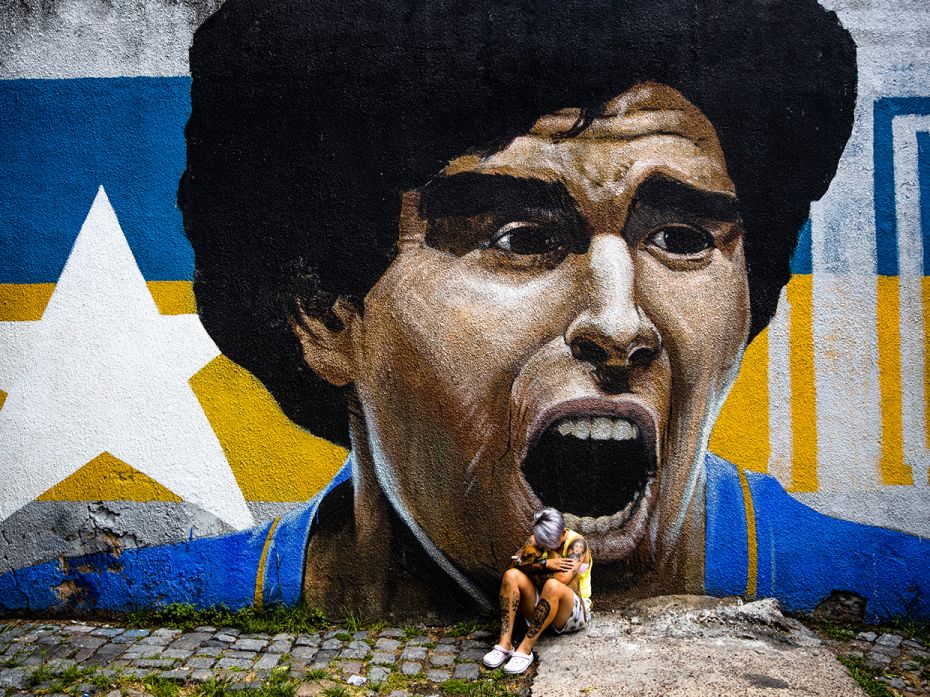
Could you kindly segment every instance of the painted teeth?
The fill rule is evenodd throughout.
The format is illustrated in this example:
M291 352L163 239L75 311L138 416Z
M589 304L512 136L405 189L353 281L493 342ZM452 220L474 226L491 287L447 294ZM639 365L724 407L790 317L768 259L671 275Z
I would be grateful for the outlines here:
M566 512L564 516L566 526L571 528L584 535L603 535L620 528L629 520L641 499L649 493L652 487L652 481L648 481L642 492L637 492L622 510L612 515L595 517L581 516Z
M560 420L556 426L557 432L563 436L571 436L579 439L628 441L636 438L639 434L637 426L628 419L603 417L574 417Z

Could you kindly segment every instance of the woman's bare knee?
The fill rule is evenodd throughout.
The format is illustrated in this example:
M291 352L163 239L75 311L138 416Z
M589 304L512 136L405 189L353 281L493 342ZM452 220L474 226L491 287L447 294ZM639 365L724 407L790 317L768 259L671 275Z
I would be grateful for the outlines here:
M502 579L502 587L518 587L523 585L524 580L529 583L529 578L523 572L516 568L510 568L504 572Z

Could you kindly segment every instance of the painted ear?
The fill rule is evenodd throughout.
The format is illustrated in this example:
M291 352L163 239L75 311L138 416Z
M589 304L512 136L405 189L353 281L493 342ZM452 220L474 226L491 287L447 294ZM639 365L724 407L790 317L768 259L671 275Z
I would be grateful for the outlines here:
M291 326L300 342L304 359L309 367L326 381L337 387L342 387L354 381L355 365L352 337L354 324L359 320L359 311L347 298L339 298L333 306L331 318L324 319L309 313L299 303L290 319Z

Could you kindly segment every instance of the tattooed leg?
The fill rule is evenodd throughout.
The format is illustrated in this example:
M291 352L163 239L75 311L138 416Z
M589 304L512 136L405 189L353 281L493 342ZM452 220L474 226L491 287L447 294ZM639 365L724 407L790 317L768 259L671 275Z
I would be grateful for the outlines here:
M531 653L542 632L552 623L561 610L570 609L574 602L574 593L565 584L553 579L546 582L533 614L530 626L525 637L517 649L520 653L527 654Z
M533 639L549 624L551 613L551 605L545 598L541 598L537 604L531 624L527 632L527 639Z
M499 594L499 612L501 627L500 635L498 643L508 649L512 647L512 638L515 618L524 594L532 593L531 597L535 598L535 590L529 578L522 572L516 569L509 569L504 575Z

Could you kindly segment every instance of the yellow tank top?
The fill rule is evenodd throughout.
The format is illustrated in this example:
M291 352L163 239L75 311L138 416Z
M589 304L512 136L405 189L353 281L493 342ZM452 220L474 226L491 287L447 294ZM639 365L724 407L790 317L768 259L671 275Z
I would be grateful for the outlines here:
M578 573L579 593L581 598L590 602L591 590L591 572L593 565L593 554L587 565L583 564ZM561 552L562 557L566 557L569 555L571 546L575 539L581 536L574 531L568 528L566 539Z

